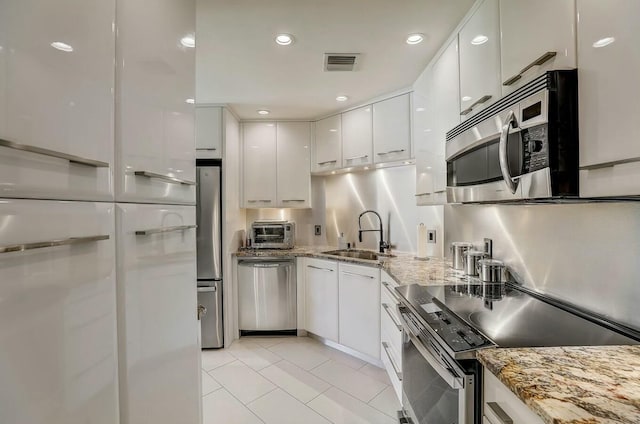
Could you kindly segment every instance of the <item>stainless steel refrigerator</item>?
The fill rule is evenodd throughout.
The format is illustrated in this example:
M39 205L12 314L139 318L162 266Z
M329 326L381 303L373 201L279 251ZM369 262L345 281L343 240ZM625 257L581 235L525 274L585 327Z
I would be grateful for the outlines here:
M224 346L223 308L222 303L224 290L222 268L222 227L221 217L222 209L221 186L221 162L217 160L198 160L196 177L197 187L196 201L197 241L197 285L199 309L201 313L201 339L203 348L220 348Z

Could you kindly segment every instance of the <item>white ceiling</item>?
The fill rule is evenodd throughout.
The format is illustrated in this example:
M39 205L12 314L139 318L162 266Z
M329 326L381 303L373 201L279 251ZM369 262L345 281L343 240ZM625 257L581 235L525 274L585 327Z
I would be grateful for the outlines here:
M473 0L197 0L197 104L228 103L242 119L260 119L257 110L265 108L271 111L267 119L311 119L364 102L372 98L410 86L472 5ZM361 53L358 72L323 72L323 53ZM275 44L274 38L279 32L295 35L295 44L286 47ZM417 45L408 45L405 41L407 35L416 32L426 34L425 41ZM334 98L341 93L350 97L347 102L339 103Z

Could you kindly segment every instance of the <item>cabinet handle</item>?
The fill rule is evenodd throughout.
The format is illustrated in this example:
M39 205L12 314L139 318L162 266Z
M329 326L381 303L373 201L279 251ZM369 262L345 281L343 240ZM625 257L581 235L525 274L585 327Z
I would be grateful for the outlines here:
M142 236L171 232L176 231L180 231L197 228L197 225L182 225L180 226L164 227L145 230L141 230L135 231L135 235Z
M364 278L373 279L376 278L372 276L355 273L350 272L346 271L342 271L342 274L346 275L359 277Z
M484 103L493 97L490 95L485 95L479 99L466 109L461 112L460 115L466 115L472 112L473 108L478 105Z
M633 157L635 158L630 158L613 161L583 166L580 166L579 170L593 170L606 168L613 167L617 165L632 163L636 162L640 162L640 157Z
M396 320L393 314L391 313L389 304L383 303L382 302L382 307L383 307L390 318L393 322L399 332L402 332L402 325L396 321Z
M389 351L390 349L389 344L386 342L382 342L382 346L389 360L396 375L398 379L398 380L402 381L402 372L398 370L398 368Z
M218 149L216 148L199 148L197 150L211 151L215 151Z
M405 149L399 149L397 150L392 150L387 152L383 152L377 153L377 155L382 156L382 155L386 155L394 153L401 153L405 151Z
M333 269L318 267L311 265L307 265L308 268L310 268L327 272L334 272L334 270Z
M301 199L285 199L281 201L285 202L304 202L307 200Z
M346 157L345 161L349 161L353 160L360 159L368 158L370 156L366 154L364 155L358 156L347 158Z
M332 163L337 163L337 160L328 160L330 161L319 162L316 164L320 165L324 165Z
M400 301L399 297L394 293L388 282L383 281L381 284L385 287L392 297L398 302Z
M556 56L557 52L553 51L545 53L521 70L519 74L515 75L503 82L503 86L509 86L521 79L522 75L532 67L541 65Z
M36 242L12 245L4 246L0 246L0 253L4 253L17 252L45 248L86 243L107 240L111 237L108 235L94 235L96 236L76 237L72 237L64 239L46 241L42 242Z
M248 200L248 203L258 203L256 202L270 203L271 201L272 200L264 199L262 200Z
M0 139L0 146L8 148L42 155L66 160L72 163L98 168L109 168L109 163L81 157L65 153L30 145L21 144L11 141L3 139Z
M196 182L188 180L180 179L166 175L162 174L155 173L147 171L134 171L134 175L148 178L153 179L159 179L169 183L172 183L184 185L196 185Z
M418 193L414 195L416 197L430 195L433 193L429 192L424 192L422 193Z
M496 417L500 422L500 424L513 424L513 421L509 415L495 402L486 402L486 405L489 409Z

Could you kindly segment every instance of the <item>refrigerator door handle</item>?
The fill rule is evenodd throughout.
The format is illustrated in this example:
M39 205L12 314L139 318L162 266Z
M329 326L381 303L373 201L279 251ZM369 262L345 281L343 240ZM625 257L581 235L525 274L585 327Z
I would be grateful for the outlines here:
M217 292L217 288L216 286L213 286L209 287L198 287L197 290L198 293L211 292Z

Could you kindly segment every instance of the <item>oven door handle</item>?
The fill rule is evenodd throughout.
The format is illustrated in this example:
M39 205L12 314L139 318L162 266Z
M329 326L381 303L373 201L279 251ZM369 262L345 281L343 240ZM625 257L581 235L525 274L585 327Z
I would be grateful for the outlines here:
M499 159L500 169L504 180L508 188L512 194L515 194L518 187L519 180L514 180L510 173L508 162L507 144L509 135L509 131L512 125L515 128L519 127L514 111L509 111L500 135L499 148Z
M463 380L459 377L455 376L451 371L440 363L435 356L433 356L417 337L410 332L408 334L409 338L416 348L428 363L451 388L456 389L463 389L464 385Z

